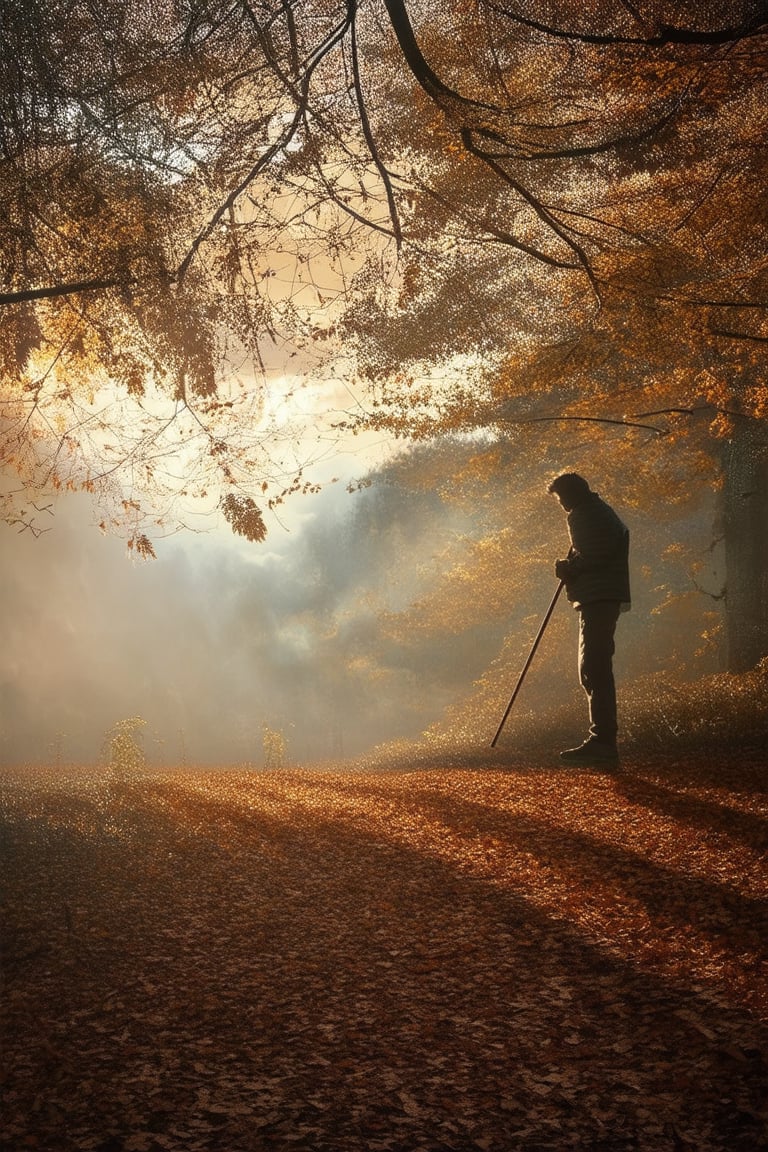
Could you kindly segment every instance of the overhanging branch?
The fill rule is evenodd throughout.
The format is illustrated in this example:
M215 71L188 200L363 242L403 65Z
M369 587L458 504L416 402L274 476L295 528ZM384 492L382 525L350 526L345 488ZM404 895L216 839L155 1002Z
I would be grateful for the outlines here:
M44 287L19 290L14 292L0 293L0 306L4 306L44 299L110 289L115 287L124 288L139 282L135 276L116 278L103 278Z
M620 418L577 416L562 416L536 417L513 419L502 418L503 422L520 426L524 425L544 423L593 423L641 429L651 431L660 436L667 435L669 430L658 426Z
M498 113L501 109L497 106L489 104L466 97L445 83L434 71L427 62L417 42L404 0L384 0L390 22L408 67L417 81L432 99L442 106L446 103L458 104L466 108L471 108Z
M662 47L672 45L699 46L716 46L735 43L743 39L768 33L768 25L762 17L738 26L712 30L682 28L660 22L656 33L650 36L624 36L613 33L592 33L556 27L527 17L505 5L490 4L491 9L515 22L552 38L598 45L636 45L640 47ZM637 19L640 15L633 12Z

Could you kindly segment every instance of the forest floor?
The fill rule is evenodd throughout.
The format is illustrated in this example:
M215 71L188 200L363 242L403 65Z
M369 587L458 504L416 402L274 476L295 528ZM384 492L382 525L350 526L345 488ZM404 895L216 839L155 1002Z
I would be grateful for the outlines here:
M767 798L762 763L712 761L704 769L697 761L631 763L613 775L496 761L484 768L409 771L158 772L121 786L87 771L10 773L2 779L3 952L2 1037L4 1107L0 1121L0 1148L60 1152L259 1152L263 1150L437 1152L480 1149L484 1152L757 1152L768 1147Z

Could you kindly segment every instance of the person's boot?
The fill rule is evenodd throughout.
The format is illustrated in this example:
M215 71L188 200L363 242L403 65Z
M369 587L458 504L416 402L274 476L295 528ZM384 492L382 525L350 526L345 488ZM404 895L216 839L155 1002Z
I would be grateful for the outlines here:
M619 761L618 751L615 744L604 742L591 737L577 747L568 749L560 753L560 759L564 762L576 765L599 766L616 766Z

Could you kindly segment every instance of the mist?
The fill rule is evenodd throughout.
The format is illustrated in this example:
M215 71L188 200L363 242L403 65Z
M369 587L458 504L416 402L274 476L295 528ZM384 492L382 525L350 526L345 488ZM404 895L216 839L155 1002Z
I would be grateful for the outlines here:
M179 535L158 543L156 561L129 560L124 541L100 534L87 499L70 495L58 501L50 529L37 538L0 525L0 591L3 601L0 683L0 752L3 762L94 762L101 757L105 735L117 721L138 716L147 723L140 738L149 763L261 763L265 725L284 734L290 763L354 755L383 740L417 736L474 671L470 664L449 662L425 675L424 657L379 645L377 659L370 657L378 610L400 608L419 590L418 564L457 517L433 495L414 497L388 488L349 493L339 484L303 501L291 532L275 526L265 543L252 544L225 532Z
M350 493L343 484L329 484L317 495L297 497L263 543L250 543L226 530L180 534L157 542L157 560L129 559L124 540L100 534L88 499L70 494L59 499L48 530L37 537L0 524L0 592L3 601L0 678L0 757L2 763L94 763L103 758L106 734L120 721L141 717L141 745L150 765L262 765L265 758L265 730L279 733L285 744L285 764L355 757L384 742L417 739L426 728L475 705L473 682L491 669L508 637L509 661L500 671L504 683L521 665L554 588L550 559L544 559L521 581L505 570L501 582L517 588L496 609L475 611L472 600L451 612L454 624L411 631L385 625L427 593L439 576L447 541L482 538L483 529L471 504L446 500L437 484L407 482L407 468L435 462L437 448L422 448L405 470L379 465L369 476L370 485ZM698 534L703 552L710 532L707 507L690 519L661 527L653 513L633 517L633 611L621 619L615 668L621 685L653 669L680 668L700 642L700 606L708 597L694 589L698 610L691 610L690 576L666 556L665 543ZM544 709L563 704L573 711L576 736L584 708L575 674L575 621L563 603L530 673L520 707ZM555 557L565 541L564 519L535 477L525 478L541 494L522 496L513 506L536 503L530 545ZM677 607L668 592L684 593Z

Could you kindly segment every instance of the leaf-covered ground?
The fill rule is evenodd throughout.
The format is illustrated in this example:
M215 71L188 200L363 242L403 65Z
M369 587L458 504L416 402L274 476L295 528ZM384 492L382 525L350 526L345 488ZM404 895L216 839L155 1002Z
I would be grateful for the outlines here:
M767 808L758 766L633 766L615 776L498 763L485 769L359 774L325 772L156 774L120 787L86 774L7 777L3 789L3 1016L4 1106L0 1127L2 1149L97 1150L101 1152L256 1152L261 1149L530 1152L542 1150L752 1152L768 1147L768 974L766 970Z

